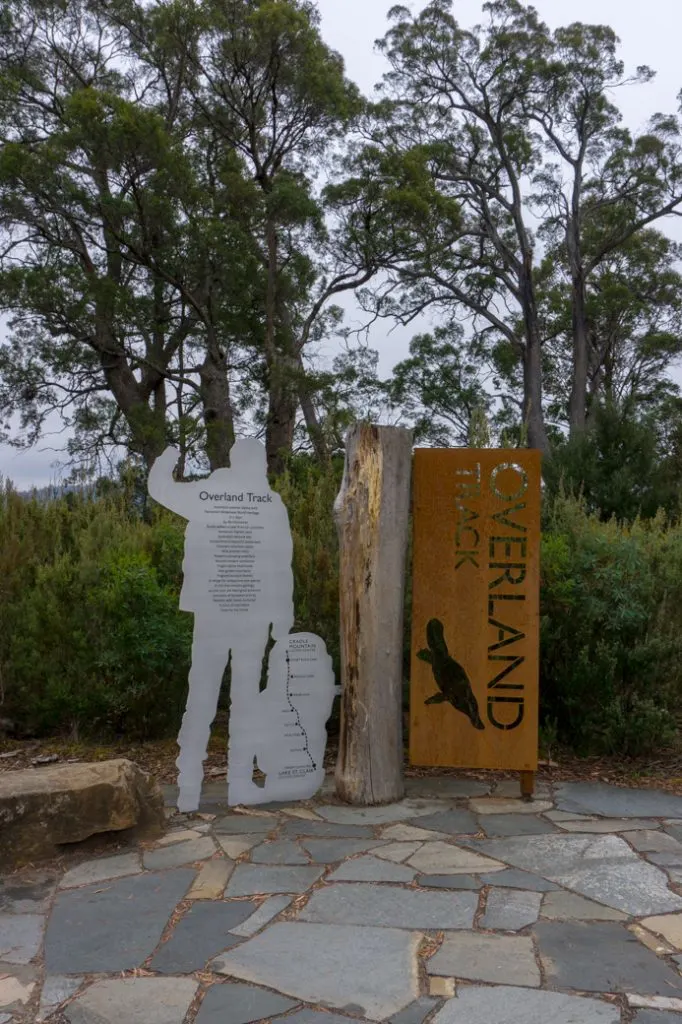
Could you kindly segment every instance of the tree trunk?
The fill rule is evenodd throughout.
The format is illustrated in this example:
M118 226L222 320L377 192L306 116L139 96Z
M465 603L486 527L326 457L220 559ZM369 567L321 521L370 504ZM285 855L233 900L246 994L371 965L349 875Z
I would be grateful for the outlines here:
M379 804L401 799L403 792L402 694L403 690L403 610L411 476L411 431L396 427L379 427L362 424L353 427L347 439L344 479L334 507L340 546L340 600L342 699L341 727L336 775L337 795L350 803L365 805Z
M268 472L271 477L276 477L284 471L287 457L292 453L297 410L299 402L297 389L298 367L295 360L280 355L268 368L268 407L265 442Z
M536 322L530 322L526 320L526 344L523 367L524 373L524 423L526 427L528 444L530 448L538 449L544 454L549 454L549 442L544 421L544 413L542 405L542 354L540 340Z
M127 361L125 353L111 348L100 350L100 360L107 384L130 430L131 448L143 458L146 468L149 469L166 444L166 414L165 405L152 407L149 394L144 393Z
M211 471L229 466L229 454L234 441L234 425L225 357L215 339L208 339L205 359L200 370L200 394L206 431L206 450Z
M330 456L329 447L324 436L311 395L307 387L305 379L301 379L299 386L299 399L309 437L317 460L321 463L328 463ZM301 363L301 373L303 373L303 367Z
M569 429L572 437L586 428L587 394L589 364L589 343L587 319L587 305L584 275L576 254L571 260L574 265L571 272L572 282L572 320L573 342L573 371L571 392L569 404ZM569 245L569 252L574 248Z
M525 341L524 364L524 421L528 436L528 446L539 450L544 454L549 454L549 444L544 421L544 412L542 403L543 387L542 350L538 321L537 304L533 279L532 252L528 251L524 258L523 267L519 275L519 284L520 300L523 313Z

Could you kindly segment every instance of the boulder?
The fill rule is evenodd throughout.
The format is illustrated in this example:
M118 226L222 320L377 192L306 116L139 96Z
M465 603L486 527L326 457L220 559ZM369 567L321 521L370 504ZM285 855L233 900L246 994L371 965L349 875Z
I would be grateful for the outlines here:
M0 865L15 866L59 853L58 846L83 840L96 833L134 829L147 833L159 833L165 825L164 803L160 787L154 779L129 760L116 759L102 762L51 766L0 773Z

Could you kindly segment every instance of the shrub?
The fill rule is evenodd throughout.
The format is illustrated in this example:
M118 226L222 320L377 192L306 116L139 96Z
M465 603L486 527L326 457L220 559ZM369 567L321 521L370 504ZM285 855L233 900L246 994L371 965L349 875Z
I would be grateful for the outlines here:
M561 439L555 446L551 457L545 460L543 471L548 494L554 496L564 492L584 499L587 508L608 522L612 517L632 521L638 516L654 517L662 507L672 514L678 514L680 500L679 467L663 442L661 427L653 417L641 418L630 408L605 405L596 408L592 429L570 439Z
M48 502L26 501L7 488L0 490L0 718L9 718L22 734L74 733L100 737L123 735L132 739L175 734L186 696L193 617L178 610L186 523L160 508L145 510L114 489L92 501L77 495ZM675 733L675 717L682 687L682 527L662 516L629 524L603 520L579 499L560 495L545 502L541 579L541 718L544 734L583 752L647 754L670 742ZM303 455L294 459L277 485L287 505L294 541L295 629L313 631L325 640L338 673L338 550L332 508L340 483L341 463L321 468ZM410 621L405 615L405 665L408 679Z
M668 524L663 516L629 525L602 521L575 499L558 497L548 510L542 544L541 633L541 706L543 720L554 723L559 739L577 750L635 755L649 753L669 743L675 732L674 714L679 698L682 675L682 528Z
M123 734L132 738L153 736L177 727L186 689L191 621L177 609L177 570L171 578L164 560L169 546L178 551L175 526L165 518L149 526L126 514L119 499L91 501L72 497L42 505L6 492L0 509L3 561L13 562L0 609L0 652L4 693L3 713L24 733L67 731L93 735Z
M0 494L0 717L9 719L19 733L29 735L68 732L101 737L124 735L132 740L176 733L186 697L193 617L177 609L182 578L185 521L157 507L147 510L127 492L111 487L94 500L74 494L46 502L23 499L7 487ZM298 457L278 484L288 508L294 543L296 629L315 632L325 640L338 673L338 566L336 533L331 512L342 469L340 462L321 469L306 457Z
M338 460L322 468L307 456L300 456L292 460L285 474L275 485L287 507L293 540L295 627L296 631L309 631L318 635L324 640L331 656L338 679L339 665L338 539L332 513L334 501L339 491L344 461Z

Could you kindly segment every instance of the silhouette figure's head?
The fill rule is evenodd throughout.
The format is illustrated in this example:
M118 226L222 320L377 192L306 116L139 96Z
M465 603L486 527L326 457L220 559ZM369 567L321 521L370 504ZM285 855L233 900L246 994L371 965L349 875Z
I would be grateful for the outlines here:
M234 476L237 474L255 482L267 481L267 467L265 447L261 442L254 438L244 438L236 441L230 452L230 468L216 469L211 475L212 486L217 487L224 486L228 487L234 485Z
M428 623L426 629L427 642L430 649L435 652L448 653L447 646L444 635L444 627L440 620L436 619L431 619Z

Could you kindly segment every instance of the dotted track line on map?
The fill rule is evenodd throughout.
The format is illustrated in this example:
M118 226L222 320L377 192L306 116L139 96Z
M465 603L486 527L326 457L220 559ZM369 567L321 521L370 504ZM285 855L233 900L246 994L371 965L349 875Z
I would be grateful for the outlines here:
M289 652L287 650L286 655L287 674L286 679L286 698L290 708L296 716L296 723L300 729L304 740L304 746L305 752L310 759L312 770L316 770L316 766L309 749L307 733L301 722L299 713L292 701L290 693L290 686L291 676Z

